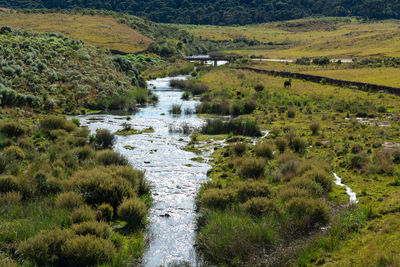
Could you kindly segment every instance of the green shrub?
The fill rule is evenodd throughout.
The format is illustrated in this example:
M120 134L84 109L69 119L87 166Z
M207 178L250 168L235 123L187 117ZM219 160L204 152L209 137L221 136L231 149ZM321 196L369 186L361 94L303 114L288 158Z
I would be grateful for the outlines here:
M317 135L319 132L321 127L319 122L313 121L315 122L312 122L310 126L310 130L311 130L313 135Z
M190 92L186 91L182 94L182 95L181 99L184 100L189 100L190 98Z
M271 199L264 197L256 197L250 199L244 203L240 205L241 209L242 209L246 212L256 217L276 215L279 215L280 213L279 209L276 205Z
M307 178L307 179L311 179L321 185L325 193L331 192L333 184L333 182L332 178L329 174L322 170L311 170L304 173L303 176Z
M217 265L222 264L229 266L242 266L240 263L248 261L258 252L260 248L268 247L274 245L276 241L275 235L276 231L272 228L270 224L263 222L257 223L249 216L238 216L227 212L213 211L207 217L208 224L201 229L197 237L198 248L209 262Z
M118 153L113 151L114 150L104 150L96 153L96 161L100 164L105 166L114 165L128 165L128 161L125 157Z
M115 140L115 135L110 132L109 130L105 129L97 129L95 138L97 146L102 148L103 149L108 149L113 147Z
M130 199L125 199L118 208L118 218L127 222L130 228L131 227L135 227L143 225L145 223L147 214L147 208L146 206L140 199L136 198L128 198Z
M84 203L84 199L81 195L71 191L69 192L60 193L56 198L55 203L58 208L68 209L69 210L73 210L77 208L82 206Z
M107 223L103 222L90 221L86 221L79 224L75 224L71 226L72 231L79 235L93 235L97 237L105 239L109 239L113 233L111 228Z
M114 209L113 208L110 204L106 203L104 203L100 205L96 208L101 212L102 217L105 221L110 222L113 217L114 213Z
M83 223L81 222L95 221L96 219L95 213L89 206L85 205L78 208L73 211L71 217L73 225L74 224Z
M287 187L283 187L280 191L279 194L282 200L287 201L288 201L294 198L310 198L312 195L308 190L296 187L286 186Z
M0 176L0 192L3 193L12 192L10 191L20 192L21 190L21 185L17 177L9 175L5 176Z
M40 121L39 127L43 130L48 132L52 130L62 129L65 130L69 132L73 131L76 127L76 125L61 116L50 115Z
M317 200L306 198L293 198L287 204L289 211L295 219L297 224L302 230L311 228L317 225L324 225L328 223L330 218L329 213L329 209L327 205L323 202L319 200Z
M100 167L95 169L76 172L68 182L69 187L78 191L85 199L86 203L93 205L105 203L108 203L112 205L114 209L119 206L123 199L134 196L134 191L131 183L127 180L119 176L113 176L108 169Z
M87 146L79 147L74 150L74 154L75 154L79 161L80 162L84 161L93 157L94 153L92 148L88 145Z
M201 205L205 207L212 208L224 209L229 205L231 204L235 197L234 191L227 189L212 188L205 190L201 196L200 201L199 201Z
M134 189L138 194L139 196L147 193L150 192L150 186L149 186L144 178L144 172L133 168L130 166L114 166L112 169L113 175L119 176L129 181Z
M368 156L366 154L362 153L353 155L355 154L349 156L347 166L351 169L361 169L368 164L369 160L370 161Z
M25 134L26 130L20 124L16 122L3 122L1 125L0 132L8 137L19 137Z
M296 188L300 188L306 190L311 193L314 197L321 197L324 191L321 185L314 180L307 177L301 176L303 177L297 177L291 180L289 184L289 186L295 187Z
M275 144L276 146L281 153L283 153L285 150L287 146L287 140L282 137L278 137L277 139L276 137Z
M30 261L34 263L39 266L60 266L64 264L66 259L62 252L62 248L66 241L74 236L73 232L69 230L55 230L47 232L40 232L35 236L28 239L22 242L18 245L17 249L22 258Z
M265 167L266 163L263 159L253 158L242 158L239 163L238 172L241 177L246 178L259 178L263 176L265 171Z
M234 193L235 200L242 203L247 201L248 199L258 197L270 197L272 193L270 186L265 182L263 181L242 181L244 182L239 182L232 185L231 187Z
M266 142L260 142L256 144L254 148L255 154L259 157L263 157L268 159L272 159L273 157L273 149L272 145Z
M6 162L17 161L21 161L25 159L25 154L22 150L22 149L16 146L11 146L4 149L3 154L3 156L6 161Z
M307 143L303 138L299 137L294 137L291 144L291 149L295 151L296 152L301 154L306 152L307 144Z
M232 148L232 150L237 156L241 156L246 152L247 148L247 144L243 142L241 142L239 143L233 144L231 148Z
M78 267L95 266L98 264L110 262L113 257L116 253L115 247L111 241L100 238L90 235L84 236L75 236L71 238L66 240L62 247L62 254L66 260L67 266L76 266Z

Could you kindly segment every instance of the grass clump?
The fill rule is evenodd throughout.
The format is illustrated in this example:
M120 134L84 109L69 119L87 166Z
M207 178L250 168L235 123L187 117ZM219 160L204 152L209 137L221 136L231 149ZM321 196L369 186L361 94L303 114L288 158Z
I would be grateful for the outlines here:
M92 266L96 265L100 263L107 263L111 261L116 252L115 246L111 241L100 238L95 237L91 235L81 236L77 235L67 240L62 247L62 254L65 258L68 265L73 266Z
M105 239L109 239L113 233L111 228L108 224L104 222L91 221L88 221L72 225L70 229L79 235L92 235L101 238Z
M113 175L110 171L105 168L98 168L93 170L83 171L85 170L79 171L67 182L68 187L78 191L85 198L85 202L92 205L98 204L109 203L114 208L118 207L124 198L128 198L134 196L134 190L132 184L124 178L118 175Z
M122 155L112 150L105 150L97 152L96 157L96 161L100 164L105 166L116 165L122 165L120 166L128 165L128 160Z
M240 143L236 143L232 145L232 151L238 156L240 156L244 155L247 149L247 144L244 142L238 142Z
M127 222L129 227L131 228L135 228L145 224L146 220L147 212L147 207L140 199L136 198L128 198L130 199L125 199L118 208L118 218Z
M13 192L11 191L17 192L21 191L22 187L17 177L10 175L6 175L4 176L0 176L0 192L2 193Z
M238 164L238 173L240 177L247 178L260 178L264 176L265 168L266 164L265 160L257 158L251 158L243 157L245 158L241 158Z
M211 208L224 209L229 205L230 205L235 198L235 192L231 190L227 189L212 188L207 190L201 195L200 201L199 201L202 206Z
M239 262L243 262L247 260L261 247L268 247L276 242L274 230L271 226L264 222L260 223L255 223L250 216L225 213L218 211L211 211L207 218L208 223L200 232L197 237L197 241L200 250L204 255L206 259L213 263L220 264L235 265Z
M105 129L97 129L95 138L96 144L99 147L103 149L108 149L113 147L115 141L115 137L109 130Z
M171 114L178 115L182 114L182 109L181 105L177 104L173 104L170 109L169 111Z
M0 193L0 205L3 204L9 205L13 205L17 204L21 202L23 196L22 195L20 192L10 191L5 193Z
M40 129L49 132L52 130L59 130L61 129L66 131L69 132L73 131L76 127L76 125L70 121L61 116L51 115L41 120L39 124Z
M26 129L16 122L3 122L0 127L0 132L6 136L9 137L19 137L25 134L26 130Z
M59 208L70 210L73 210L77 208L82 206L84 203L84 199L81 195L76 193L77 192L68 191L70 192L65 192L58 194L55 201L55 205Z
M213 135L218 134L226 134L233 133L234 135L255 136L261 136L261 132L255 120L247 119L234 119L229 121L225 121L220 119L214 119L212 120L207 120L206 124L202 127L202 133Z
M329 213L329 209L325 203L320 201L321 200L316 200L308 198L292 198L287 204L289 211L293 216L296 224L299 228L304 230L312 228L319 224L320 225L324 225L328 223L330 218Z
M269 216L274 216L279 214L280 213L279 209L275 203L271 199L264 197L256 197L250 199L241 205L241 209L245 211L246 213L251 214L251 215L256 217Z
M90 206L86 205L79 207L72 212L71 217L72 223L76 224L84 222L93 221L97 220L94 212Z
M101 218L107 222L110 222L114 215L114 211L113 207L109 204L108 203L104 203L100 205L96 208L101 212Z
M311 123L310 126L310 130L311 130L313 135L318 135L321 128L320 123L316 121L315 121Z
M273 157L273 149L272 145L266 142L260 142L255 145L254 150L255 154L259 157L263 157L268 159L272 159Z

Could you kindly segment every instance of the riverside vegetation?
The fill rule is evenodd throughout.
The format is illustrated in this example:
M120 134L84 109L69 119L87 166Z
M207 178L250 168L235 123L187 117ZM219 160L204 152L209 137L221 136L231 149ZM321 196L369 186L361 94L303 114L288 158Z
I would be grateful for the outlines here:
M130 166L127 159L112 150L114 137L108 130L100 130L91 135L87 127L81 127L78 119L67 120L61 114L76 114L89 112L93 109L114 109L135 110L138 105L156 100L144 86L144 80L131 62L122 56L113 56L106 50L86 45L81 41L69 38L61 34L28 32L4 26L0 28L0 71L2 75L0 82L1 115L0 130L0 205L1 209L0 260L2 266L17 266L21 265L38 266L121 266L140 261L145 245L144 228L147 222L147 210L151 204L150 189L144 178L144 173Z
M201 96L202 102L197 108L197 112L218 115L230 115L235 118L230 122L217 117L208 121L201 134L193 136L192 143L213 138L203 134L222 134L227 140L228 146L216 148L213 154L212 169L208 172L212 180L203 186L199 193L197 201L199 209L197 245L200 252L211 263L230 266L255 265L330 265L395 266L399 264L398 235L399 219L398 183L399 175L399 97L381 92L371 93L325 85L292 80L292 89L282 89L285 79L223 67L206 72L201 72L196 80L184 83L188 88L199 87L208 88ZM356 193L359 201L358 205L349 205L349 199L342 187L335 186L333 172L337 172ZM260 136L260 129L268 129L269 134L255 143L243 136ZM252 125L247 132L236 131L243 124ZM233 129L225 126L233 121L240 121Z

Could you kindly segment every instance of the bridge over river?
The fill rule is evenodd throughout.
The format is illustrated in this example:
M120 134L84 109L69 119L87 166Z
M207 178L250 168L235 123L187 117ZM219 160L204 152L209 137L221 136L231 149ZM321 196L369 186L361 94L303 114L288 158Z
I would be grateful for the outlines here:
M194 56L190 56L184 58L187 60L192 61L200 61L201 64L207 64L205 63L212 64L213 64L214 67L228 63L232 63L237 57L233 56L221 56L203 55L198 55Z

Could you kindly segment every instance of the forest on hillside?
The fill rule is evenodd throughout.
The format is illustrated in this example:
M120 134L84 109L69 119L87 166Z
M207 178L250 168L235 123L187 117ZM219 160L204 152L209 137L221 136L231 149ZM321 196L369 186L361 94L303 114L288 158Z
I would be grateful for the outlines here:
M219 0L215 1L207 0L124 0L120 1L112 0L15 0L0 0L0 6L8 8L27 8L31 9L40 8L72 8L77 7L103 9L125 12L147 18L155 22L193 24L203 24L226 25L260 23L269 21L286 20L320 15L327 16L359 16L369 19L381 19L400 18L400 0L332 0L328 1L320 0L254 0L250 1L240 0Z

